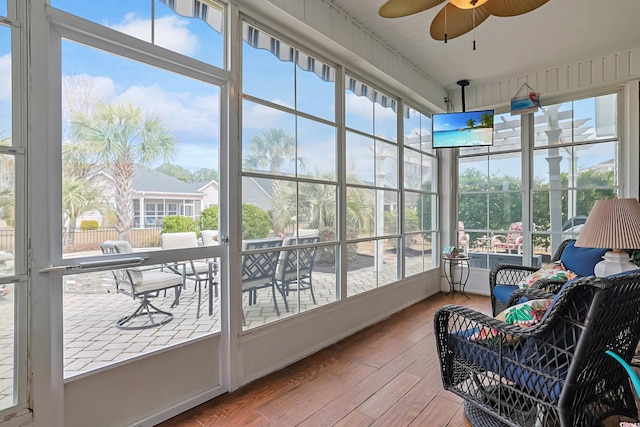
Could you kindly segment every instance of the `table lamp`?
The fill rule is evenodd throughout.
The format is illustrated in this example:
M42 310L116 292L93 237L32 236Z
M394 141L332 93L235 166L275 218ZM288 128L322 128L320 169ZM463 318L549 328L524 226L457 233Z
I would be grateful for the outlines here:
M624 199L604 199L596 201L577 239L575 246L595 248L612 248L594 268L595 276L603 277L639 268L630 261L630 256L623 250L640 248L640 202L634 198L626 198Z

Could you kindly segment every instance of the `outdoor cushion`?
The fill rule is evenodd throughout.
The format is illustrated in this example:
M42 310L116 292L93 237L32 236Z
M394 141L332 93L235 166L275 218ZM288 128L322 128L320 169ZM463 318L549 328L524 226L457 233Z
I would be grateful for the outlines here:
M575 241L570 241L563 250L560 260L561 260L566 269L570 270L583 277L594 275L594 268L597 263L601 261L605 253L611 249L603 248L591 248L575 247Z
M535 342L526 343L524 347L520 345L505 345L500 348L500 357L496 353L496 347L491 340L470 341L468 335L460 333L449 334L449 349L458 357L492 372L501 372L504 377L519 384L528 390L537 394L554 400L558 398L561 390L561 384L559 380L566 378L567 364L563 362L557 363L549 363L544 366L528 367L523 365L522 361L530 358L535 346Z
M510 307L495 316L495 318L509 324L517 325L523 327L530 327L538 323L543 317L553 300L550 298L548 299L539 299L526 301ZM468 338L473 341L492 339L498 337L498 331L487 327L483 327ZM506 340L510 341L511 337L507 335Z
M550 263L544 266L535 272L520 281L516 285L520 288L524 289L529 287L538 281L538 280L545 279L565 282L574 278L577 277L576 273L565 268L561 261L555 261L557 262Z
M507 304L511 295L515 290L519 289L519 287L515 285L496 285L493 290L493 294L497 300L501 301L502 303Z

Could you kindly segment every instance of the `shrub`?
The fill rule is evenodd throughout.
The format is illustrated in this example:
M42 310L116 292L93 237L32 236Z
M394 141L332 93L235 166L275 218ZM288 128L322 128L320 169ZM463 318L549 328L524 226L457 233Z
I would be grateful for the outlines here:
M97 220L82 220L80 225L80 229L84 231L87 230L96 230L99 228L99 224Z
M417 210L407 209L405 211L405 229L408 230L418 230L421 228L421 224L419 224L419 219Z
M269 214L264 210L253 205L243 204L242 207L242 239L254 239L267 237L271 228L271 220Z
M198 227L196 223L192 218L181 216L173 215L163 217L162 233L188 232L189 231L198 232Z
M218 206L216 205L205 209L201 211L198 225L200 230L218 230L219 215L218 212Z
M331 264L336 262L335 253L335 246L326 246L322 247L318 247L316 251L316 261L320 263L327 263ZM319 231L319 241L335 241L335 230L332 228L325 228ZM357 244L347 244L347 261L355 261L357 258ZM351 229L347 230L348 239L354 239L358 237L358 233L357 230Z

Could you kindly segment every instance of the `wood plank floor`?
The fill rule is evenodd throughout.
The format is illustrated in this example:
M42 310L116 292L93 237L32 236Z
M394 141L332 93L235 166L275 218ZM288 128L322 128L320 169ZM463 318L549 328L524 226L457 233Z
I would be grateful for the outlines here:
M442 389L433 333L433 319L435 311L443 305L451 303L465 305L490 314L490 298L473 295L468 299L460 295L437 294L398 313L385 320L296 363L247 385L234 392L223 395L161 424L160 427L241 426L302 426L306 427L327 426L457 426L470 426L462 412L462 401L455 395Z

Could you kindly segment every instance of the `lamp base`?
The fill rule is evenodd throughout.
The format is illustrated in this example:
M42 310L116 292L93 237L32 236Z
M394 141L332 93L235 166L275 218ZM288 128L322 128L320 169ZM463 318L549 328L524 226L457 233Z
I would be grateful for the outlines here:
M594 274L598 277L606 277L615 274L621 273L626 271L638 269L638 266L630 262L630 257L625 251L610 251L604 254L603 260L596 264L594 268Z

